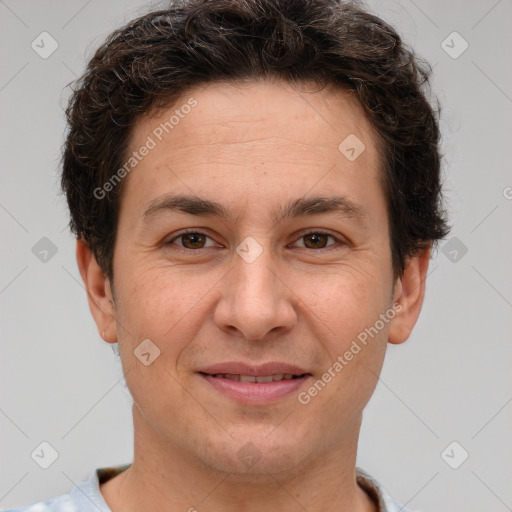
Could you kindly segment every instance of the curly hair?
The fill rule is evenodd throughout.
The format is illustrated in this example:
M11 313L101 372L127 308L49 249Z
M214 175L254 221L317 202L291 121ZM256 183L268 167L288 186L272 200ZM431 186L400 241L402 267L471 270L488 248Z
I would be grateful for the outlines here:
M147 13L112 33L95 53L82 76L72 84L72 92L66 112L68 131L63 150L61 184L69 205L71 231L91 248L104 274L113 279L113 259L122 182L108 190L104 197L98 198L94 191L103 186L124 163L131 130L140 115L153 109L166 108L192 87L209 82L277 78L293 83L308 80L352 91L378 134L381 157L381 179L387 202L392 263L395 278L403 274L407 260L420 249L433 246L449 232L441 196L439 106L434 109L428 99L431 67L403 43L396 31L380 18L367 12L356 3L336 0L182 0L171 3L168 9Z

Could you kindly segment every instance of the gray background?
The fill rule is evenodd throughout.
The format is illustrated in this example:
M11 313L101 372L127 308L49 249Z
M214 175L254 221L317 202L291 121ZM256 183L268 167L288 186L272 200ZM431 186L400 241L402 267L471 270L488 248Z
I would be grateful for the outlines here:
M397 27L406 40L434 66L434 90L443 105L443 141L445 185L453 231L432 260L424 310L409 342L389 347L379 385L367 408L360 439L358 464L377 478L391 494L412 509L427 511L512 511L512 448L511 323L512 303L511 242L512 180L510 168L512 73L510 63L512 4L510 0L394 1L368 1L369 8ZM0 84L1 154L0 221L2 233L0 277L1 346L0 453L0 508L26 504L69 491L75 482L85 479L94 468L132 461L132 432L130 400L116 355L96 332L74 259L74 241L67 229L67 208L58 188L58 166L65 125L62 110L70 93L64 86L82 72L87 59L112 30L158 4L139 1L0 1ZM58 459L45 471L30 456L44 440L58 452ZM45 30L59 43L55 52L44 60L30 45ZM460 464L465 449L470 455L456 470L449 466ZM50 239L57 252L53 254L44 238ZM470 46L455 58L465 44L456 31ZM454 441L458 443L454 449L444 449ZM44 51L52 48L47 38Z

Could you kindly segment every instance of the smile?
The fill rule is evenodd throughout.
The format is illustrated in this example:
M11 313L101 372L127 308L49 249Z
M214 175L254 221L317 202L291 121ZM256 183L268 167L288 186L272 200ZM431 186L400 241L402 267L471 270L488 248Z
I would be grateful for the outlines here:
M277 373L266 375L252 375L232 373L217 373L211 374L200 372L198 374L208 385L209 391L233 401L246 405L261 406L276 403L290 397L294 397L299 393L301 389L313 376L309 373L300 374L284 373Z
M212 377L218 378L222 378L229 379L234 381L256 383L265 383L276 382L284 380L290 380L302 377L299 375L294 375L289 373L285 374L282 373L278 374L262 376L257 376L234 374L217 374Z

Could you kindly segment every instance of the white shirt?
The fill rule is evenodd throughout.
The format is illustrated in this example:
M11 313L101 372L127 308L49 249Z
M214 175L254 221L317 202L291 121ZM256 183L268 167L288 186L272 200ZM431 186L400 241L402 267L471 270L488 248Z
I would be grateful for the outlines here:
M88 479L79 483L67 494L48 499L31 505L10 509L5 512L112 512L106 503L100 491L100 485L129 467L131 464L120 466L101 468L92 471ZM391 497L372 476L356 466L356 480L360 487L364 489L373 501L377 504L378 512L409 512L402 504Z

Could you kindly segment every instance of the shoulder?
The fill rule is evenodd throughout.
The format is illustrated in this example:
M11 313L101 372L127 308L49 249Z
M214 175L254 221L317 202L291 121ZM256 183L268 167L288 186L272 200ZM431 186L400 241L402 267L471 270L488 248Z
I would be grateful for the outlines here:
M5 512L73 512L83 512L79 509L77 509L72 500L70 494L65 494L29 505L17 508L9 509Z
M126 465L103 468L98 468L91 472L89 478L75 485L71 491L67 494L60 495L37 503L7 510L4 512L111 512L100 491L100 483L103 483L128 467L129 464Z
M372 498L376 503L378 508L378 512L412 512L405 508L403 504L389 495L387 491L380 485L378 481L369 474L357 466L356 471L356 479L359 486L365 490Z

